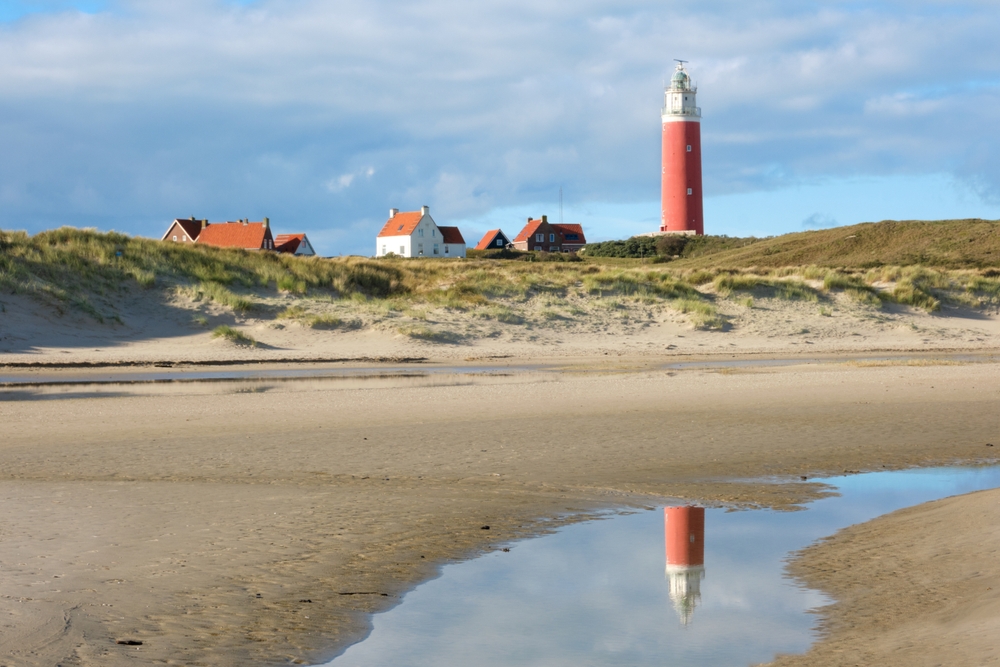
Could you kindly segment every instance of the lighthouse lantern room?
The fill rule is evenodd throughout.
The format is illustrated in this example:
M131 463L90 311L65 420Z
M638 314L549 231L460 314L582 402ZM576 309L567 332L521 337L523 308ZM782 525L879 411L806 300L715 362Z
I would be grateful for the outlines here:
M703 216L700 129L701 111L696 102L697 88L693 85L684 65L686 61L679 60L669 86L665 90L664 105L661 112L662 127L661 219L660 232L704 234Z

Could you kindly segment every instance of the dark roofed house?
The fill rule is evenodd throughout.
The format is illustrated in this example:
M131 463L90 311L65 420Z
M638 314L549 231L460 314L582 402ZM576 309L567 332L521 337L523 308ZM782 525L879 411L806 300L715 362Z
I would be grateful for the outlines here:
M528 219L527 223L513 241L513 245L516 249L525 250L555 252L574 252L580 250L586 243L585 235L580 224L556 224L548 222L547 216L543 215L540 219Z
M315 256L316 254L308 240L304 232L299 234L280 234L275 237L274 242L276 251L301 256Z
M207 220L197 220L193 216L189 219L175 219L161 239L161 241L165 241L169 240L173 242L186 243L194 243L204 228L208 224Z
M443 252L445 257L466 257L466 245L463 236L458 227L442 226L437 226L441 234L443 245Z
M275 243L270 229L268 217L261 222L251 222L246 219L234 222L212 223L206 225L197 238L197 243L211 246L241 248L249 250L275 250Z
M487 231L475 248L477 250L502 249L506 248L511 242L500 228Z

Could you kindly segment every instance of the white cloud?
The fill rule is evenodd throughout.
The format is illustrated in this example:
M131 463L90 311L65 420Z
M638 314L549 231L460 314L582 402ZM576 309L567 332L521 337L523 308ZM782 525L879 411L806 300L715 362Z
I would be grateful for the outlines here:
M658 188L660 86L676 56L690 60L702 105L706 192L716 195L784 187L822 177L939 172L942 164L989 195L1000 184L998 99L1000 9L989 3L828 3L818 8L800 3L715 1L681 5L642 0L586 0L569 5L552 0L466 3L443 0L410 5L384 1L261 0L248 6L185 0L122 0L95 14L63 12L0 25L0 180L6 189L28 195L0 200L0 227L14 220L33 228L93 215L95 203L106 202L107 227L192 214L231 217L265 211L318 229L329 224L330 193L336 193L347 220L380 220L382 209L430 204L441 214L466 218L543 199L563 184L595 203L655 200ZM47 193L68 192L81 183L93 194L86 204ZM370 229L349 235L348 249L368 252Z

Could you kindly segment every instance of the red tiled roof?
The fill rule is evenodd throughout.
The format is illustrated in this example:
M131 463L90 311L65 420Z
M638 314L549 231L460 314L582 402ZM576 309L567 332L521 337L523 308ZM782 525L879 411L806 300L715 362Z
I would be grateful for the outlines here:
M423 216L419 210L414 212L404 212L398 213L388 220L377 236L380 237L403 236L410 236Z
M270 239L270 231L264 222L250 222L245 224L241 222L211 223L198 236L197 243L221 247L232 247L248 249L265 249L265 240Z
M294 254L306 236L303 232L299 234L280 234L275 236L274 242L276 251Z
M551 226L564 235L564 241L566 234L577 234L579 237L578 241L574 240L567 240L570 244L578 242L582 244L586 244L584 233L580 224L552 224Z
M187 235L189 239L193 241L197 239L202 229L202 221L191 219L175 219L171 224L161 240L165 240L176 223Z
M542 219L537 219L535 220L529 220L525 226L513 241L515 243L528 241L531 236L535 233L535 231L542 223Z
M453 244L465 244L464 238L461 233L458 227L452 227L438 226L438 228L441 232L444 243Z
M477 250L484 250L489 249L492 245L494 240L501 231L498 227L498 229L489 230L482 238L475 248Z

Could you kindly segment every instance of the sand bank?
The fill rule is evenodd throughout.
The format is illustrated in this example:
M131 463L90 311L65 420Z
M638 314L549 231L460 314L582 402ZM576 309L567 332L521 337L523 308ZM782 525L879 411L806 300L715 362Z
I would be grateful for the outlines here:
M791 564L791 571L801 580L834 596L838 602L822 611L824 639L803 656L785 656L773 664L782 667L822 665L948 666L958 667L1000 663L1000 570L997 559L1000 547L1000 489L946 499L903 510L842 530L832 537L803 551L802 557Z
M558 525L610 505L649 505L667 496L786 508L826 491L799 476L984 459L993 455L1000 376L994 363L891 362L745 368L656 370L625 357L557 372L202 385L123 385L115 393L55 397L42 391L0 403L4 436L0 441L0 617L4 665L234 664L318 663L366 633L369 612L386 608L440 565Z

